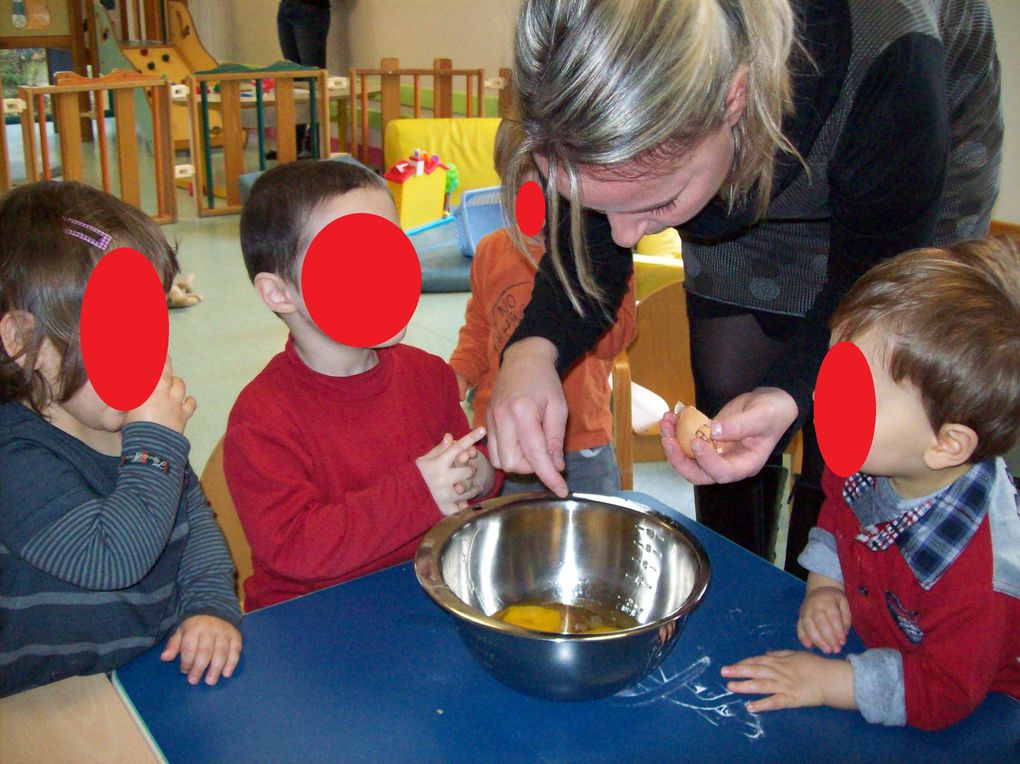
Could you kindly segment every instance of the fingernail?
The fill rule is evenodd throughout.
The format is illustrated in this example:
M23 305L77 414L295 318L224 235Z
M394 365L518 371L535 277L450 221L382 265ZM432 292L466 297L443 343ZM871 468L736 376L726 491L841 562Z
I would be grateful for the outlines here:
M712 421L711 426L711 434L714 439L720 438L723 434L723 429L720 423Z

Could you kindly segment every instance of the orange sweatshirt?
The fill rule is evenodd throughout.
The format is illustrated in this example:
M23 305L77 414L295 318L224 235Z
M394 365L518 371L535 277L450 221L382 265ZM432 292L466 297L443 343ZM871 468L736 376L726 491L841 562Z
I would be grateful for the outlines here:
M458 345L450 359L450 366L475 389L473 404L474 427L483 425L504 346L521 320L525 306L530 302L536 269L529 260L515 248L507 230L501 229L483 238L478 245L471 270L471 296L466 308L464 325L460 331ZM562 380L568 411L564 450L570 452L607 445L612 439L612 421L608 380L615 357L627 347L635 336L635 289L632 275L629 288L620 305L615 323L600 340L596 347L581 359ZM544 248L534 246L530 252L537 262L544 254Z

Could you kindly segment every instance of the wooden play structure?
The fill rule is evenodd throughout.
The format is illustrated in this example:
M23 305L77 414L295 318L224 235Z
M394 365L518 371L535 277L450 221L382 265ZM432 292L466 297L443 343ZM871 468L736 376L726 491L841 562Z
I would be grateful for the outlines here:
M139 171L141 158L137 133L136 92L142 92L151 110L155 210L149 213L157 223L173 222L177 216L169 125L169 86L163 78L145 77L134 72L122 71L98 78L88 78L69 72L57 74L53 86L19 87L18 94L24 105L21 118L28 182L52 178L47 120L46 101L49 97L54 124L58 130L62 179L90 182L86 177L80 123L81 118L97 121L100 182L94 184L135 206L144 209ZM116 115L113 151L107 138L105 107L107 101L111 101ZM95 105L83 115L80 109L80 100L82 96ZM115 157L118 188L112 188L111 173L113 162L112 153Z
M130 68L143 75L164 77L172 84L183 84L191 73L215 69L219 64L201 43L186 3L178 0L149 0L129 2L119 0L120 30L115 29L111 15L97 0L91 0L92 14L90 49L94 52L95 70L104 73L117 69ZM171 102L171 131L174 150L185 150L189 147L190 119L186 103ZM215 112L209 116L214 144L219 146L220 116Z
M73 71L83 76L87 74L88 56L83 24L79 23L83 18L85 0L0 0L0 49L40 48L49 50L70 50ZM80 125L83 140L91 140L91 122L83 119ZM81 110L88 109L84 94L81 99Z
M313 158L329 157L330 138L328 74L325 70L298 66L285 61L268 67L252 68L236 65L225 65L209 71L192 74L186 78L189 111L191 115L190 150L195 167L197 212L200 217L237 213L241 208L239 177L249 169L265 170L265 113L268 108L274 109L277 146L277 161L281 163L297 160L296 128L298 103L307 104ZM245 162L246 133L242 120L243 108L254 108L257 124L258 168L247 168ZM221 119L223 193L218 192L215 181L211 118L217 112ZM272 78L274 85L272 93L266 93L265 78ZM217 206L217 196L225 196L225 204Z
M500 70L500 77L486 80L483 69L454 69L450 59L435 58L431 69L415 68L401 69L398 58L382 58L379 68L353 68L349 70L351 129L350 153L368 165L380 165L378 157L373 157L370 148L370 100L379 112L379 135L384 135L389 122L402 116L446 118L453 117L455 113L468 117L486 117L486 88L499 90L498 114L504 114L509 104L509 70ZM464 90L459 92L454 91L455 78L463 78ZM405 94L406 79L410 79L409 94ZM432 86L423 93L423 81Z

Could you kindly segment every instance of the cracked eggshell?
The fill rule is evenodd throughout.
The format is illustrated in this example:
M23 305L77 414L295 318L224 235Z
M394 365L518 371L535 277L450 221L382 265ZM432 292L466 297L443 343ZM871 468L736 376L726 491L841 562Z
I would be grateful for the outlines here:
M676 439L687 457L694 458L694 454L691 448L691 441L695 438L700 438L717 450L717 446L711 435L710 419L704 414L693 406L682 406L678 403L676 430Z

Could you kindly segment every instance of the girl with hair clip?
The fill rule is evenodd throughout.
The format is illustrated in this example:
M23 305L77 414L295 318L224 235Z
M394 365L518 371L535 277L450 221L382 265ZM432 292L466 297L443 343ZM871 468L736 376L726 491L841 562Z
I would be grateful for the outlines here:
M722 453L694 440L694 458L685 457L675 438L675 415L666 413L661 424L665 454L676 470L695 484L698 520L762 556L768 556L775 524L781 450L801 425L806 435L803 474L796 488L788 548L797 555L822 503L820 458L810 419L813 383L828 346L827 319L846 290L874 263L912 247L945 244L986 234L997 190L1002 134L999 70L986 0L525 0L520 11L513 59L514 109L501 126L499 166L508 210L534 162L546 181L548 250L524 319L507 345L488 416L493 463L511 472L535 472L551 490L564 495L562 441L566 410L558 378L609 326L632 269L631 249L642 236L675 226L682 234L696 404L708 414Z
M0 200L0 696L76 675L111 671L169 636L161 656L166 662L177 659L190 684L232 676L241 651L240 611L234 592L234 569L221 533L188 462L189 443L182 433L197 405L167 359L162 376L148 399L132 411L119 411L105 404L88 379L80 351L79 316L88 279L103 256L117 247L131 247L148 258L168 291L179 265L160 229L145 214L106 193L78 183L42 182L19 187Z

